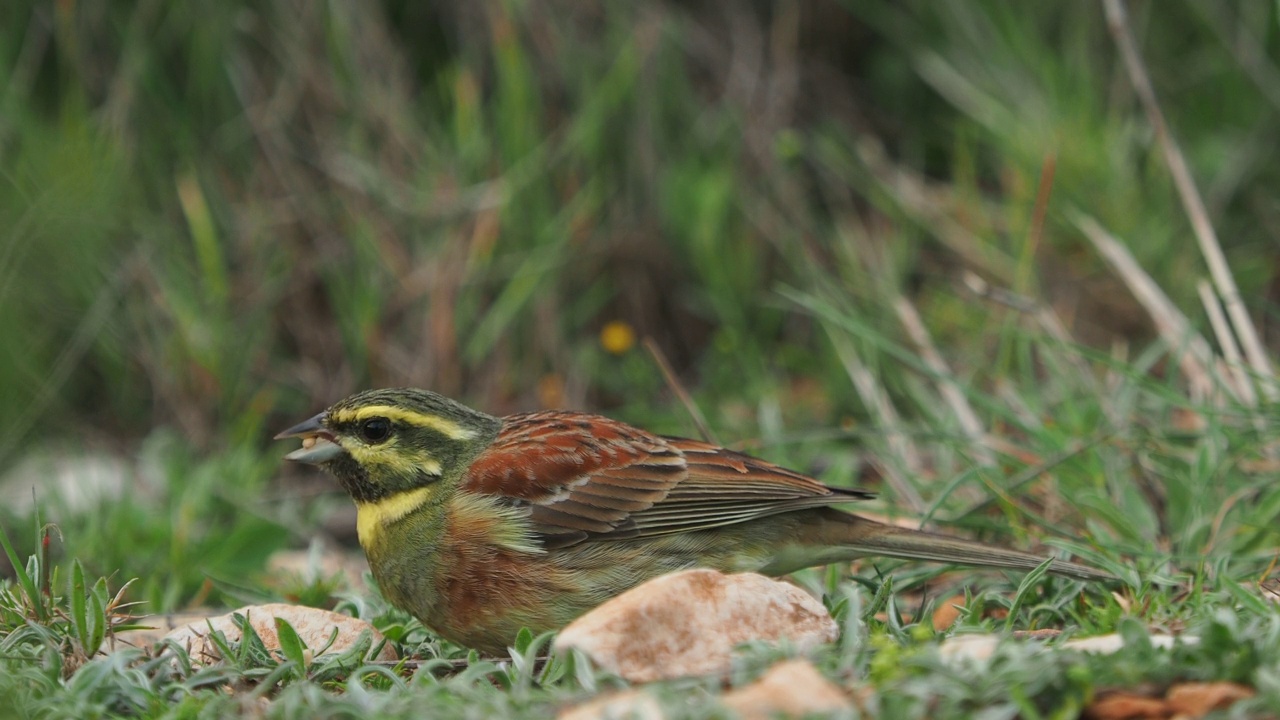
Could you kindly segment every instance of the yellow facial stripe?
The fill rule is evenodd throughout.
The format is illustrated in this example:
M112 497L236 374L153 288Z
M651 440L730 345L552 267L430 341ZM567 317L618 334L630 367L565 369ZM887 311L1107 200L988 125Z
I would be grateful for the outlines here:
M442 473L442 467L439 461L423 450L402 446L394 439L379 445L369 446L350 438L340 438L339 442L359 465L377 473L391 473L405 477L411 477L420 473L439 477Z
M476 437L477 432L453 421L439 416L421 413L401 407L386 405L370 405L347 410L340 410L332 414L331 421L339 423L358 422L371 417L385 417L392 421L432 429L454 440L468 440Z
M383 529L400 520L429 501L437 486L433 484L399 493L377 501L365 503L357 503L357 525L358 539L362 547L366 549L381 543Z

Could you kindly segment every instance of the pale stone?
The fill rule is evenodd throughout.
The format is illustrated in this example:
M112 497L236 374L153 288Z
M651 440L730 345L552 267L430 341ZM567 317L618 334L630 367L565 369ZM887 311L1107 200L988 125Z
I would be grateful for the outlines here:
M1251 698L1255 695L1255 691L1250 687L1231 682L1220 681L1218 682L1194 682L1184 683L1171 687L1166 694L1167 703L1173 715L1180 717L1202 717L1213 711L1228 708L1236 702Z
M1106 655L1114 654L1124 647L1123 637L1118 634L1110 634L1101 636L1070 640L1058 646L1059 648ZM1150 645L1156 648L1163 649L1172 649L1177 643L1188 644L1198 644L1198 638L1190 636L1153 635L1149 637Z
M744 720L764 720L781 717L788 718L812 716L823 716L852 711L853 705L847 696L836 686L827 680L809 663L803 660L792 660L775 665L754 683L727 693L721 702Z
M244 607L225 615L197 620L170 632L164 639L173 641L187 650L193 664L208 664L221 659L217 645L208 637L211 631L221 631L230 642L239 642L241 633L233 618L236 613L244 616L263 642L266 649L278 654L280 646L276 631L275 618L282 618L291 625L310 652L315 652L326 646L336 629L337 633L333 643L325 649L325 654L340 653L354 646L365 631L370 633L373 646L377 646L384 638L373 626L365 621L335 612L314 608L284 604L267 604ZM392 662L398 658L390 643L384 643L375 660Z
M993 655L998 645L1007 636L991 634L957 635L948 639L941 644L939 651L944 659L952 661L964 660L985 661ZM1069 640L1053 647L1060 650L1072 650L1097 654L1113 654L1124 647L1123 638L1118 633L1087 638ZM1172 648L1176 643L1193 644L1198 643L1198 638L1189 636L1154 635L1149 638L1153 647L1164 649Z
M558 652L577 647L601 667L634 682L725 673L730 669L734 647L750 641L778 642L785 639L802 652L837 638L839 628L820 602L797 587L756 574L726 575L713 570L691 569L656 578L606 602L564 628L554 644Z
M559 714L556 720L661 720L665 717L659 704L652 696L639 689L631 689L601 696L572 707Z
M107 647L103 651L107 653L113 652L126 648L149 648L160 642L171 632L197 621L202 622L210 617L212 610L205 609L176 613L142 615L135 619L140 628L113 633L108 639Z
M1085 716L1099 720L1133 720L1139 718L1168 718L1181 719L1202 718L1215 711L1225 710L1238 701L1252 698L1256 692L1250 687L1230 682L1204 682L1182 683L1169 688L1163 699L1144 694L1123 690L1101 693L1085 710Z
M985 661L993 655L1002 638L1000 635L967 634L952 637L945 640L939 647L939 652L944 659L952 661L965 660Z
M368 589L363 579L367 564L363 553L351 553L328 549L319 543L306 550L282 550L272 554L267 560L268 580L273 586L281 587L290 582L312 584L337 580L344 588L360 590Z
M27 456L17 463L0 480L0 503L18 516L29 514L39 506L54 502L63 504L70 512L85 512L104 502L116 501L126 493L127 488L143 486L138 468L121 458L106 454L67 448L59 451L50 449ZM137 496L145 499L150 493L140 491Z

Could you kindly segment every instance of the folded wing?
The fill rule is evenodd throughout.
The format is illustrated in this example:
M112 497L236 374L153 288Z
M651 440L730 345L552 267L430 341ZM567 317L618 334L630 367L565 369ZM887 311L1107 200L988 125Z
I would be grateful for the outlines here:
M657 436L608 418L571 412L542 412L509 416L495 442L472 463L463 490L499 496L529 508L529 520L547 547L560 547L586 541L615 540L703 530L808 507L831 505L870 498L870 492L830 488L813 479L759 459L697 441Z

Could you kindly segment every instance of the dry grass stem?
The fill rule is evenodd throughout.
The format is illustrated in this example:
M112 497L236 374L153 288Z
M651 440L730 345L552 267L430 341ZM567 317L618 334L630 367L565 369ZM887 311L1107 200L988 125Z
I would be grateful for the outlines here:
M916 309L905 297L898 295L893 299L893 306L905 330L919 351L923 362L934 374L939 393L955 415L962 432L968 441L973 457L980 465L989 467L995 465L995 456L985 444L985 429L947 364L935 346Z
M1243 302L1185 158L1166 123L1144 63L1135 43L1122 0L1103 0L1109 28L1123 59L1128 75L1152 125L1183 205L1187 213L1216 289L1222 298L1232 325L1251 367L1261 380L1262 391L1269 400L1274 401L1280 396L1269 361L1254 325Z
M1187 379L1193 400L1201 401L1211 396L1217 385L1209 369L1214 365L1214 355L1207 341L1194 330L1189 322L1151 277L1142 268L1119 240L1112 236L1092 218L1078 212L1072 212L1072 219L1112 268L1121 278L1152 319L1157 331L1176 356L1183 373Z
M1197 283L1197 289L1208 319L1220 346L1231 379L1234 383L1237 396L1249 407L1256 407L1258 399L1247 370L1244 366L1240 351L1218 298L1208 282L1202 280Z
M1017 264L1013 259L984 242L945 211L951 205L949 193L932 187L919 175L891 162L881 144L872 138L862 138L856 147L859 159L865 164L885 192L896 201L899 207L925 230L964 260L966 264L1006 283L1015 277Z
M703 440L716 445L721 445L707 422L705 417L678 379L660 347L649 337L645 337L643 341L644 346L662 373L666 383L685 408Z
M884 476L897 497L916 515L923 515L927 504L905 475L918 476L922 467L918 450L902 430L901 420L895 408L875 377L859 358L856 351L846 338L830 333L830 339L855 389L880 428L884 429L886 442L892 457L890 462L882 463Z
M996 379L994 383L995 393L1002 405L1012 412L1023 425L1029 428L1043 429L1044 425L1042 419L1038 417L1018 391L1017 387L1006 378L1001 377Z
M983 299L1003 305L1032 318L1040 328L1064 350L1061 356L1075 371L1081 382L1092 389L1108 418L1117 428L1123 421L1110 399L1111 395L1105 391L1087 362L1074 348L1080 346L1053 308L1004 288L995 287L972 271L964 270L961 277L962 282L967 289Z

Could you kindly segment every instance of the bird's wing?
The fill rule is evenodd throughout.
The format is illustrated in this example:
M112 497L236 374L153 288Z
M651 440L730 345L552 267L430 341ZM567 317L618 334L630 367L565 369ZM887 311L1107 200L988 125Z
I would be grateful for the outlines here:
M832 489L813 479L759 459L697 441L657 436L609 418L570 412L543 412L509 416L495 442L473 461L462 489L501 497L528 507L530 522L549 548L589 540L621 539L702 530L807 507L827 505L868 498L870 492Z

